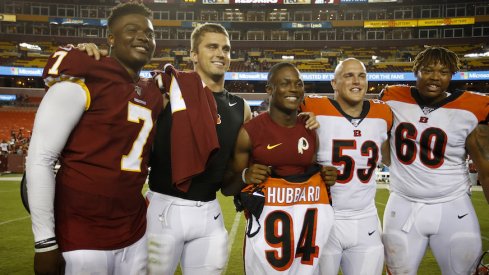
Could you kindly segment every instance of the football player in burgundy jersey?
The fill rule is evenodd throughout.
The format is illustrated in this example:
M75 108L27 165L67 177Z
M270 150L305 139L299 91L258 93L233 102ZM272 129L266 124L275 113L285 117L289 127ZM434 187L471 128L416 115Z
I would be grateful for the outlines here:
M309 172L314 165L317 146L317 137L315 132L305 128L303 122L298 119L298 108L304 97L304 84L296 67L290 63L278 63L272 67L268 75L268 83L266 89L270 99L269 111L258 116L243 125L239 133L234 154L233 168L239 174L234 184L223 187L223 194L236 194L238 190L246 184L261 184L260 191L265 200L261 216L248 216L248 223L263 225L255 231L253 226L249 226L244 253L245 269L247 274L313 274L318 271L319 254L327 240L333 223L333 213L329 202L326 186L318 171L299 181L293 181L292 178ZM336 177L336 168L326 167L322 169L331 173L323 173L329 185L334 184Z
M479 225L469 194L470 183L466 162L467 152L471 155L475 164L482 172L481 181L487 196L489 153L488 124L489 118L489 96L467 91L450 90L449 87L453 74L459 70L459 59L455 53L441 47L428 47L417 55L414 61L413 71L416 77L416 87L396 85L385 88L381 97L392 109L394 117L390 140L390 194L384 213L384 230L382 238L384 243L387 268L391 274L415 274L429 244L443 274L473 274L481 251L481 237Z
M154 82L138 78L142 67L150 61L155 49L154 30L150 19L151 11L141 4L127 3L115 7L108 19L108 43L111 49L110 56L97 61L83 53L70 47L61 48L50 57L43 73L47 89L36 116L27 162L27 183L35 245L34 269L36 274L146 274L147 259L146 224L146 204L141 192L148 173L149 150L154 137L154 125L162 107L162 95ZM55 178L53 172L53 166L59 158L61 166Z
M331 187L331 195L335 218L335 222L328 243L322 251L320 262L320 273L324 275L331 275L338 274L340 266L343 274L347 275L362 274L381 274L383 269L384 249L381 240L380 224L375 204L376 184L375 170L381 159L381 147L386 146L390 129L392 125L392 112L387 104L378 100L365 100L368 87L368 82L366 68L362 62L354 58L349 58L344 60L336 67L333 79L331 83L335 92L334 100L329 98L312 95L306 98L301 110L314 112L321 126L318 130L319 144L317 162L323 165L336 165L340 172L335 185Z

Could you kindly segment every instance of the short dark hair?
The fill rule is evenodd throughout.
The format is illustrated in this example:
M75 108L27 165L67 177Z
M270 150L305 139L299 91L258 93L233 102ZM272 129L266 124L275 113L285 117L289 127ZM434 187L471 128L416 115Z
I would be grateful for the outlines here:
M273 78L277 72L286 67L290 67L295 69L297 70L296 66L294 64L287 62L279 62L281 63L276 63L276 64L272 66L268 73L267 80L267 86L272 86L272 82Z
M119 18L126 15L133 14L139 14L148 18L150 18L152 13L152 11L143 4L138 2L129 2L125 3L122 3L112 8L107 23L110 30L112 26L115 21Z
M459 71L459 61L460 63L458 56L454 52L443 47L431 46L425 46L425 49L418 54L414 60L413 71L415 74L419 71L421 67L427 66L431 64L435 64L439 63L445 66L450 70L452 74L454 74Z
M205 23L201 25L196 26L191 35L191 50L192 52L196 52L198 51L198 47L202 40L202 36L207 33L217 33L222 34L229 38L229 35L227 31L222 25L215 23Z

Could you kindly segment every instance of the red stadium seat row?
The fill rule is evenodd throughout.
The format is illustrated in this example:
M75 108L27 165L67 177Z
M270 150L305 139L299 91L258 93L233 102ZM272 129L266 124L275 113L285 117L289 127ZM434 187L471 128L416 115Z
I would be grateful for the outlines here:
M0 108L0 140L9 140L11 135L11 129L25 129L25 131L32 131L34 120L35 115L35 111L30 109L28 111L24 108L8 108L8 111Z

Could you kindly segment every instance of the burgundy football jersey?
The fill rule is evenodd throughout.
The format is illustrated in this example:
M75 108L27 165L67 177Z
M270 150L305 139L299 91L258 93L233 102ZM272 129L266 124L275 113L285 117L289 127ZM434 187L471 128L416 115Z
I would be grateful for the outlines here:
M61 48L50 57L42 75L48 87L59 81L71 81L79 84L86 91L87 99L86 110L73 130L60 156L61 167L56 177L55 212L55 223L58 242L62 251L85 249L110 250L125 247L137 241L144 235L146 227L146 206L141 191L147 177L149 152L154 136L154 125L162 106L162 95L152 80L142 79L135 83L126 70L117 60L107 57L97 61L82 52L68 48Z
M252 144L252 157L251 162L271 166L274 172L281 177L300 174L304 173L313 162L313 158L316 151L316 135L315 131L306 129L303 122L298 120L295 126L291 128L284 127L277 124L271 119L267 111L251 120L243 126L248 133Z

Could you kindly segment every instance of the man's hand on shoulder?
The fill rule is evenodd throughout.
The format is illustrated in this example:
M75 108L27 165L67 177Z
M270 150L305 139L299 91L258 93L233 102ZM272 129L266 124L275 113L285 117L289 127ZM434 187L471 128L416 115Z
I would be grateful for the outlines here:
M85 52L88 54L86 55L93 56L96 60L100 60L101 55L102 56L106 56L108 55L108 51L103 49L99 49L97 45L93 43L80 43L74 48L80 51Z
M43 252L36 252L34 258L34 270L36 275L60 275L65 273L65 261L59 249Z
M320 125L316 118L315 114L311 112L302 112L298 114L298 118L304 120L306 125L305 124L306 129L312 130L316 129L320 127Z

